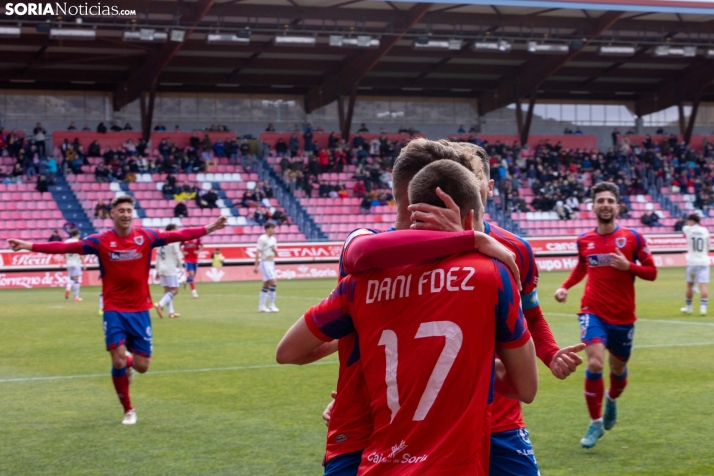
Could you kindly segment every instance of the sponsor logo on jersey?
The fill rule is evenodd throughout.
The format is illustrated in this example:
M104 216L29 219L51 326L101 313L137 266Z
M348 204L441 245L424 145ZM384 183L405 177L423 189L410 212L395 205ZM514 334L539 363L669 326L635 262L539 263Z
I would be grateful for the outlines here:
M110 242L110 247L114 248L115 247L117 246L116 242L112 242L114 241Z
M339 443L343 442L347 440L347 436L345 434L341 434L337 436L336 436L335 440L338 444Z
M140 246L143 245L144 241L144 237L139 235L134 237L133 240L136 244Z
M379 464L383 463L404 464L412 464L424 462L428 457L428 455L415 456L405 452L399 459L398 455L404 451L408 446L403 439L399 444L391 447L391 451L386 458L383 454L374 452L367 456L367 460L372 463Z
M595 247L595 243L591 242L590 242L587 247L587 249L594 249Z
M110 259L113 261L130 261L140 259L143 257L143 254L134 250L128 251L113 251L109 253Z
M406 449L408 445L406 444L404 440L403 440L397 445L392 446L390 456L389 454L388 458L393 458L399 453Z
M593 255L588 255L587 257L588 263L590 267L609 266L611 265L611 258L609 254L595 254Z
M627 241L626 237L617 237L615 241L617 247L619 248L623 248L626 246L627 242Z

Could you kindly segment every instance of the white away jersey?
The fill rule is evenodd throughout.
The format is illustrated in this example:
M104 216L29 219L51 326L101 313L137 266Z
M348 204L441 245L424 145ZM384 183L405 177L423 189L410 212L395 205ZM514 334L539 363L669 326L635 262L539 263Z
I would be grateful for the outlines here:
M687 244L687 266L709 266L710 235L707 229L700 225L696 224L692 226L684 226L682 230L686 238Z
M258 240L256 248L261 260L274 260L276 253L273 251L277 244L276 236L268 237L267 234L262 234Z
M79 254L65 254L66 264L66 268L78 267L82 267L82 262L81 258ZM76 238L70 238L66 240L65 239L65 243L70 243L77 242L80 240Z
M179 243L171 243L157 249L156 262L156 267L157 271L160 276L176 276L180 273L182 266L181 256L182 256Z

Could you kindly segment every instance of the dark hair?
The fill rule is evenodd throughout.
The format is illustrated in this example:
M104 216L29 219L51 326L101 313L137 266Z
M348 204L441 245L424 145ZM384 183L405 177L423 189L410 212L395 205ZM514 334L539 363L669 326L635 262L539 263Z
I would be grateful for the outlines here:
M129 195L123 195L113 199L111 202L111 208L113 209L117 206L121 204L127 203L132 205L133 208L135 205L135 198Z
M70 236L80 236L81 234L79 230L75 228L75 229L70 230Z
M177 229L177 225L172 223L168 224L165 229L167 230L165 231L172 231Z
M413 177L426 166L436 161L444 159L455 161L473 173L473 169L467 157L449 145L445 145L441 143L421 138L411 140L402 150L400 154L395 161L392 173L393 177L393 190L406 190Z
M615 196L616 202L619 202L620 197L619 192L619 188L614 183L610 182L601 182L591 187L591 197L594 201L597 195L598 194L604 192L611 192Z
M451 142L441 138L438 142L443 145L447 145L453 147L458 151L467 154L468 158L473 161L475 159L479 161L484 175L483 180L490 181L490 166L489 157L485 149L475 144L464 142ZM477 171L473 166L473 162L472 167L477 175L479 175Z
M266 230L272 227L272 228L276 228L276 223L272 222L267 222L266 224L265 222L264 229Z
M411 181L408 192L410 203L424 203L444 208L447 207L435 192L438 186L453 199L460 209L462 219L472 210L476 210L476 218L480 217L482 206L478 183L474 174L462 165L450 160L439 160L428 165L418 172Z
M694 213L689 215L688 214L687 219L688 221L692 221L698 224L700 223L701 219L699 215Z

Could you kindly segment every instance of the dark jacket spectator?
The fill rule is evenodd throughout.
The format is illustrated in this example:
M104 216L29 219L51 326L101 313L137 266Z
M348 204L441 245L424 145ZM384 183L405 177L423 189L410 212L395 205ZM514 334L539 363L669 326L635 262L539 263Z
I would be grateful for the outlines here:
M107 133L107 129L103 122L100 122L97 127L97 133Z
M111 126L110 129L112 132L117 132L122 131L122 130L121 126L116 122L118 121L114 121Z
M58 230L54 230L48 240L48 242L59 242L63 241L62 237L59 235L59 231Z
M272 220L276 222L279 226L283 224L287 221L287 217L283 211L279 209L278 209L273 213L272 218Z
M36 186L36 190L42 194L46 192L48 192L48 186L46 178L44 175L39 175L38 178Z
M103 200L99 200L95 207L95 212L94 217L96 218L105 219L109 218L109 207Z
M364 214L369 214L371 211L372 201L368 196L364 196L360 204L361 213Z
M218 208L216 203L218 199L218 196L213 188L211 188L207 193L202 196L203 200L207 203L207 207L210 209Z
M188 213L188 209L186 205L183 201L179 201L176 205L174 209L174 217L184 218L189 216Z
M261 207L255 211L253 215L253 218L256 223L256 224L261 225L265 224L268 220L269 216L265 207Z
M275 146L276 154L280 157L284 156L287 153L288 149L287 145L283 139L279 138Z
M674 231L677 232L681 232L683 228L686 224L686 221L684 217L680 217L676 222L674 225Z
M98 140L94 140L90 145L88 149L88 156L91 157L97 157L101 156L101 149Z

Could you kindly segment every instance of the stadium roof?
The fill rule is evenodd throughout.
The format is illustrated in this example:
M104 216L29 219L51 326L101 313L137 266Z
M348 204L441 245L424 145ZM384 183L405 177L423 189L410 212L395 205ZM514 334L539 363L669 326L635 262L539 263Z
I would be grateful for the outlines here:
M0 27L22 26L20 38L0 38L0 88L41 89L72 89L113 91L115 110L150 91L179 92L285 93L303 95L309 112L344 96L356 95L478 98L479 111L484 114L524 98L632 102L638 115L648 114L685 101L714 99L714 1L634 0L621 1L507 0L494 5L482 0L417 2L360 0L201 0L191 1L129 0L116 3L121 9L136 10L136 16L84 16L79 26L74 16L1 16ZM41 25L53 28L96 30L95 39L53 39ZM380 44L372 49L330 45L330 35L355 40L357 36L370 36ZM125 30L140 36L140 28L169 33L168 41L123 41ZM313 46L287 46L275 44L275 36L304 36L317 38ZM546 55L527 51L527 42L568 47L565 53ZM239 31L246 43L214 44L206 42L209 33L233 36ZM500 40L512 46L505 52L472 49L475 41L492 42ZM602 56L600 46L634 46L631 56ZM445 49L414 47L414 42L444 43ZM184 31L184 41L170 41L170 31ZM460 49L447 49L448 40L461 40ZM693 57L684 46L697 46Z

